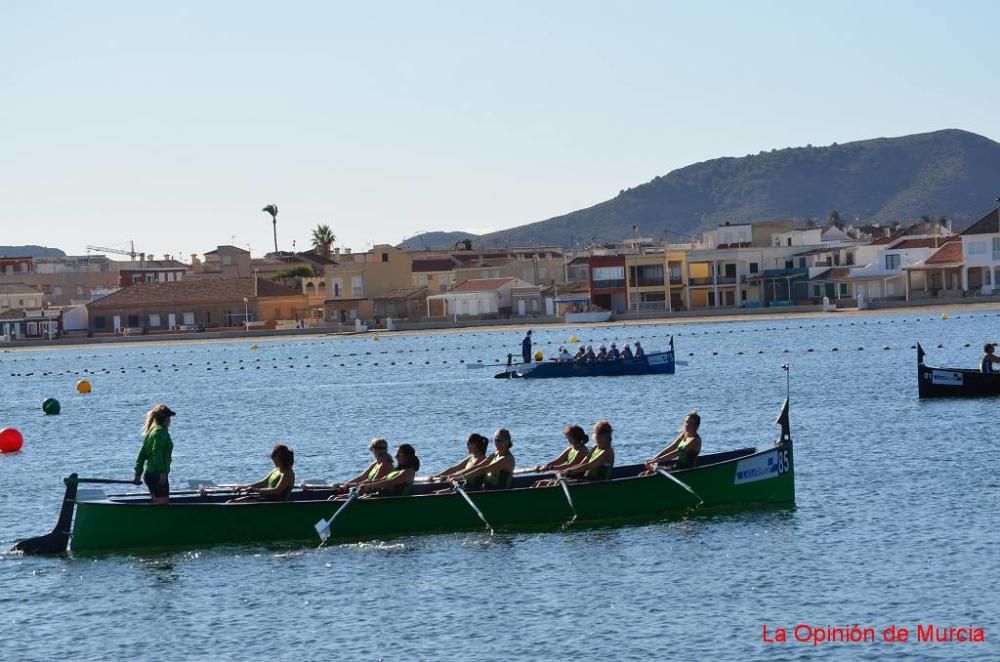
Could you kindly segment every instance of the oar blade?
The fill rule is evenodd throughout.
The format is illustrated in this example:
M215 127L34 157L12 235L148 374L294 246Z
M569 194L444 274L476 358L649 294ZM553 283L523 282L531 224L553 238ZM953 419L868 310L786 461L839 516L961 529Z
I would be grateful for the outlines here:
M320 519L314 526L315 529L322 542L326 542L330 535L330 529L329 522L324 519Z

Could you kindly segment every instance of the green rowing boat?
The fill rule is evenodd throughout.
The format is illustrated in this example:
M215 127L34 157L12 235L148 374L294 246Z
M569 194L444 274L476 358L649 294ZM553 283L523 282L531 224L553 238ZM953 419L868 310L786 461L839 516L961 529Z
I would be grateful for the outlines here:
M409 496L356 499L341 512L330 532L332 541L373 540L420 534L483 529L484 520L491 529L513 531L557 528L571 521L576 525L601 525L654 519L692 511L794 504L794 468L787 399L777 422L783 430L774 446L760 450L749 448L700 456L692 468L641 476L642 465L617 467L609 480L594 482L570 482L543 488L530 487L536 480L553 474L528 474L515 476L511 489L466 493L472 504L459 492L436 493L442 486L418 482ZM66 493L59 522L51 534L18 542L13 550L34 553L87 552L158 548L195 548L213 545L316 542L317 521L329 518L344 502L326 501L329 491L295 491L287 502L226 502L232 495L172 495L169 505L152 505L146 495L86 496L76 490L79 482L120 482L82 479L74 475L66 479Z

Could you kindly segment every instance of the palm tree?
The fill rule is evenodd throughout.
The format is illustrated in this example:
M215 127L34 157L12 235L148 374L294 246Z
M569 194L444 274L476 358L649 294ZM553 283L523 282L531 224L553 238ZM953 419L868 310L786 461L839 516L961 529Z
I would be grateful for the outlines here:
M336 238L328 225L320 224L312 231L312 245L314 249L325 258L330 259L331 248L334 243Z

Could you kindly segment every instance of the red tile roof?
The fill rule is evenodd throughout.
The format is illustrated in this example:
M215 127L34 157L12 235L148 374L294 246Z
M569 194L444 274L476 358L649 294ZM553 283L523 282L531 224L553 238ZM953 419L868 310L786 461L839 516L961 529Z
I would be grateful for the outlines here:
M397 300L418 299L427 294L429 290L425 287L417 287L415 288L399 288L387 290L373 299L377 300Z
M964 260L963 249L961 240L957 238L953 238L946 243L936 252L924 261L924 264L951 264L962 263Z
M122 289L89 304L87 308L112 308L124 306L146 305L153 306L183 304L242 303L243 298L254 298L254 277L229 279L200 279L153 283L142 283ZM257 279L257 298L303 296L299 291L291 289L265 279Z
M890 244L901 238L903 236L903 232L901 231L888 236L880 237L872 241L870 245L883 245Z
M511 276L506 278L476 279L471 279L463 282L451 290L455 292L480 292L496 290L504 286L517 280Z

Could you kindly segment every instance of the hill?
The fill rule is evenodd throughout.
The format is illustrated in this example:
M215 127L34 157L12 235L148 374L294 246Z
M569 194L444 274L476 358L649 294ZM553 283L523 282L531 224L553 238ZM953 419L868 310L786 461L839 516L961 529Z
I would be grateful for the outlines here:
M480 237L474 234L460 231L437 231L422 233L409 238L397 246L397 248L407 248L419 250L453 249L457 243L467 239L477 241Z
M913 222L923 215L951 218L957 228L969 225L989 210L1000 187L1000 143L962 130L950 130L818 147L788 148L735 158L719 158L683 167L619 193L616 197L586 209L482 236L486 246L549 244L573 246L597 240L617 240L633 236L633 226L638 226L638 235L679 242L719 224L792 219L804 222L811 218L825 220L833 209L848 222L872 223Z
M0 246L0 256L9 257L61 257L66 255L62 250L58 249L34 245L26 245L22 246Z

